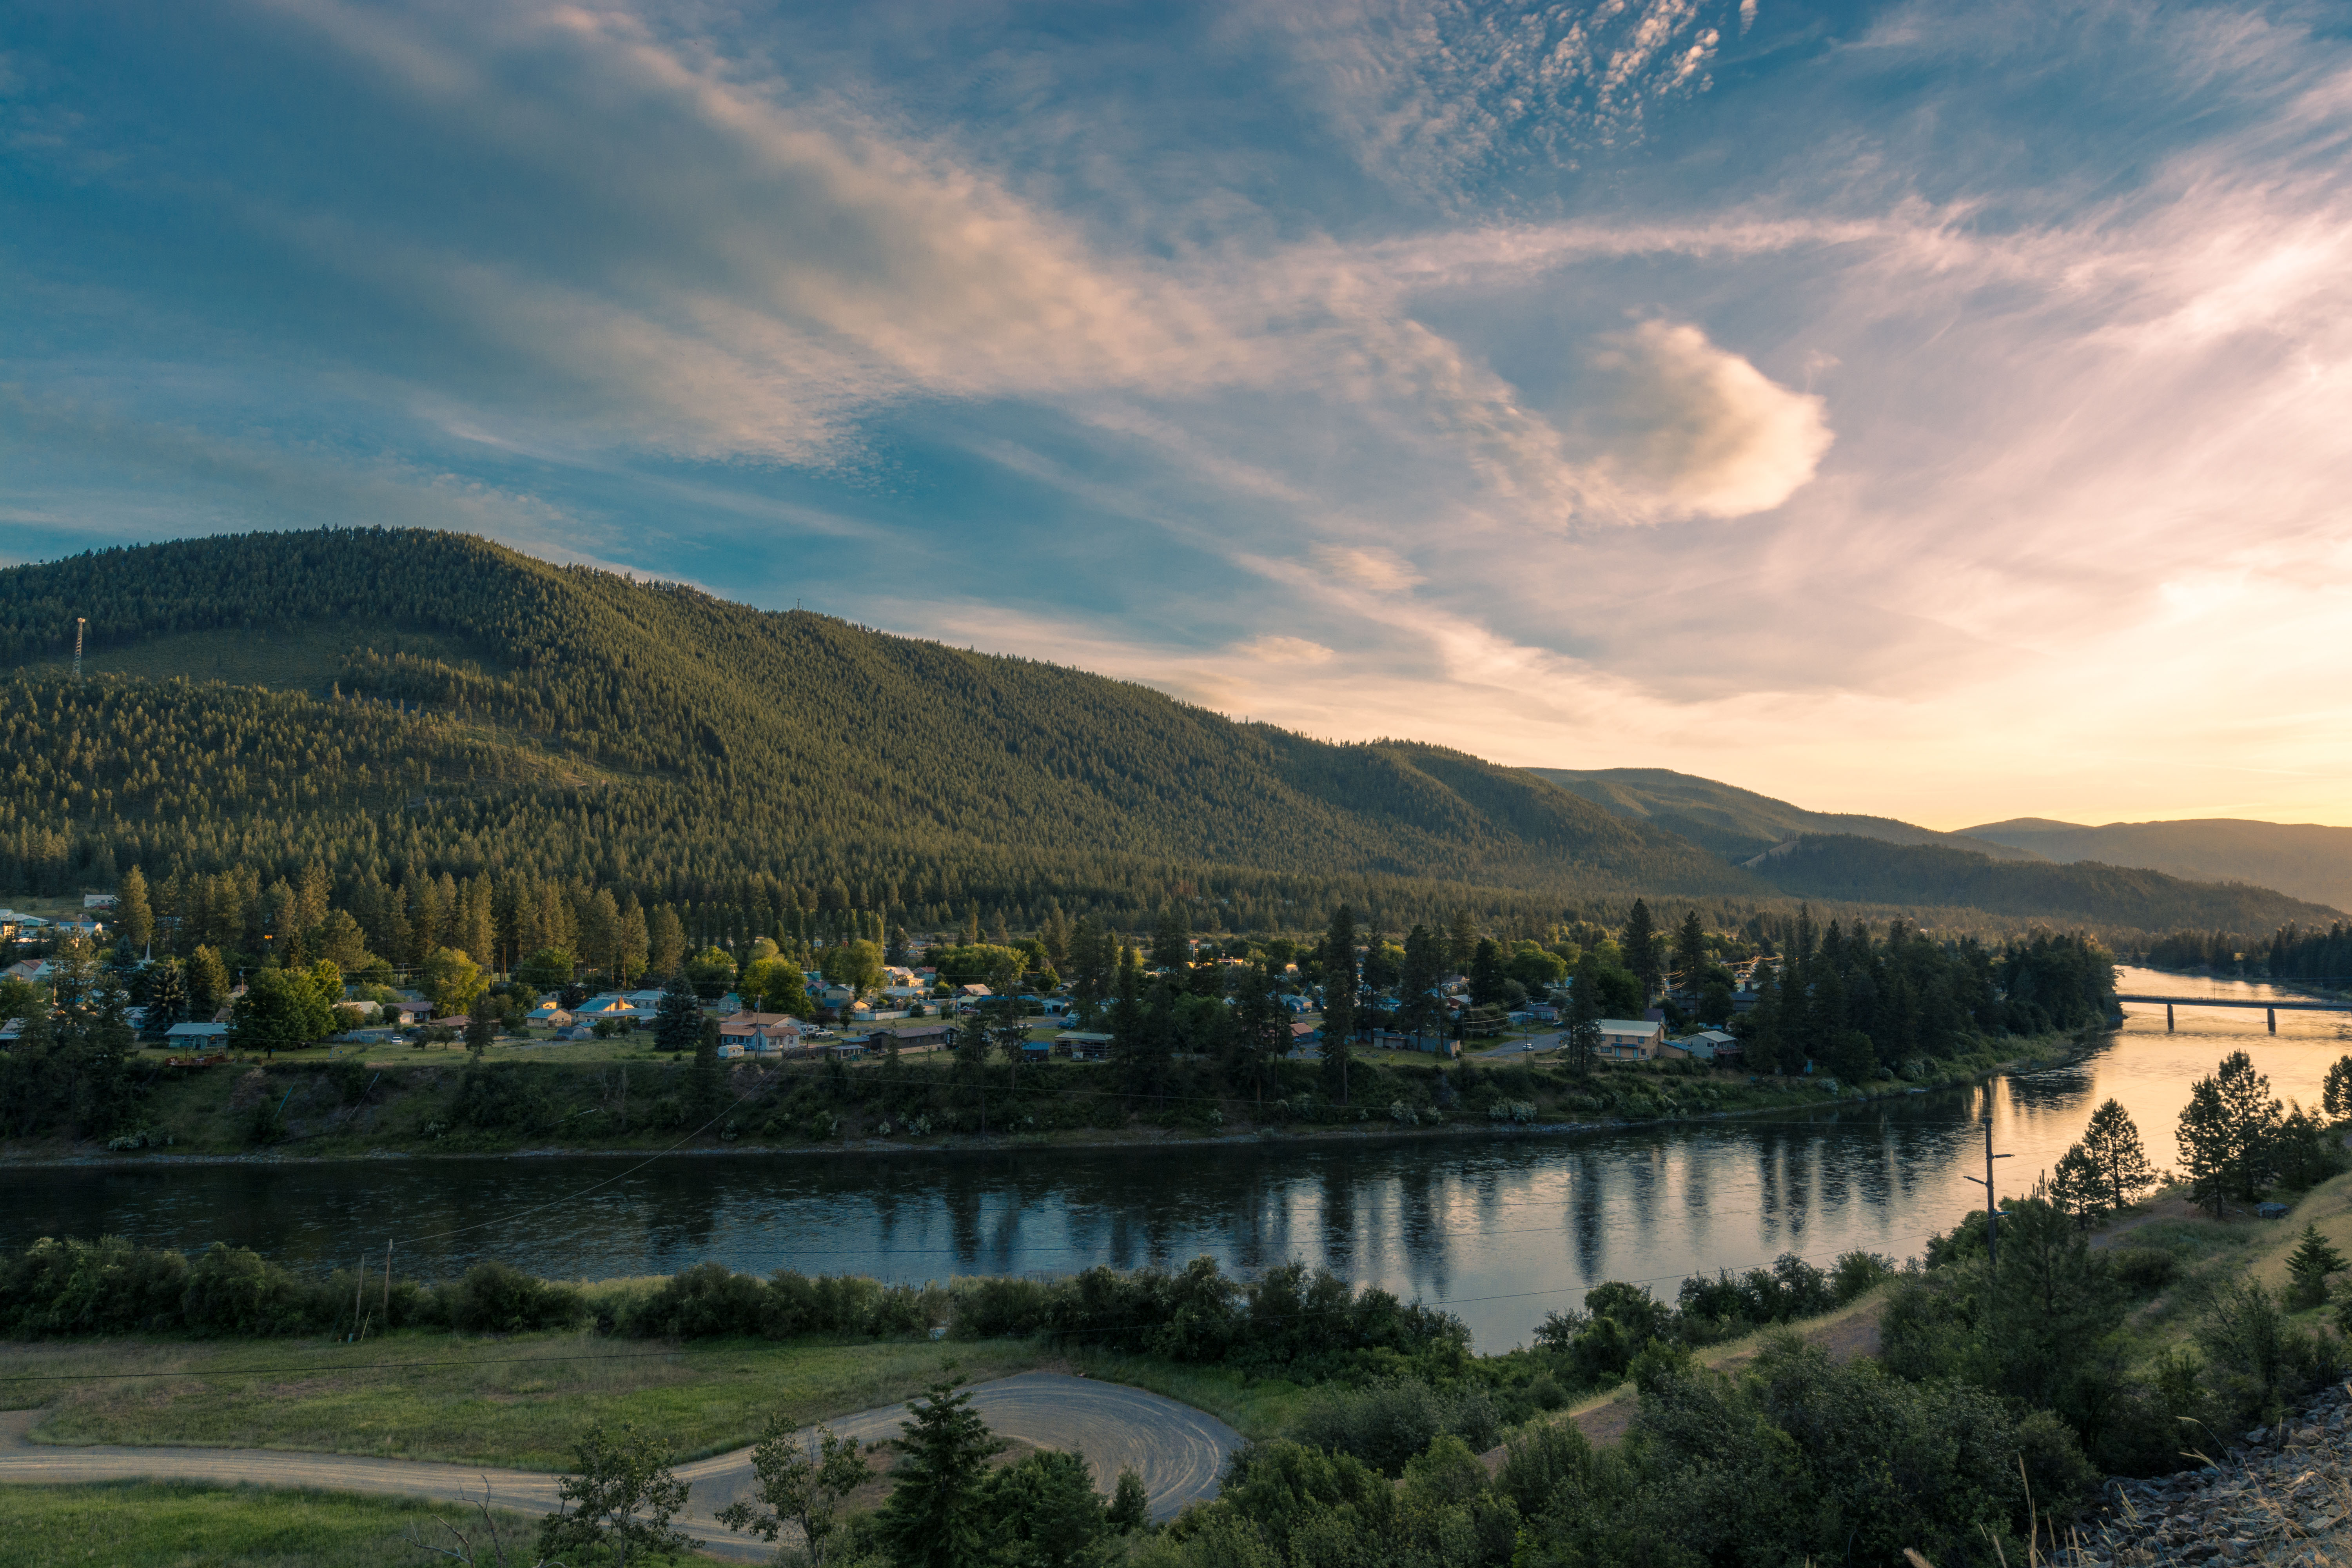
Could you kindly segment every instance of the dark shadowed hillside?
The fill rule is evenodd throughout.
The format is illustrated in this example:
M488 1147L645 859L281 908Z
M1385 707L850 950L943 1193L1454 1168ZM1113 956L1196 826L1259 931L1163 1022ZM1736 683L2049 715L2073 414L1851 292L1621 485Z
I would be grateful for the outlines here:
M2056 922L2074 921L2154 931L2185 927L2246 931L2270 931L2289 921L2326 926L2339 912L2251 885L2189 882L2153 871L2089 863L2000 862L1977 853L1937 846L1906 846L1849 836L1808 836L1770 852L1757 868L1777 886L1794 895L1827 900L1968 908Z
M2189 879L2248 881L2340 908L2352 909L2352 827L2221 818L2110 824L2095 826L2036 818L2020 818L1968 829L1970 837L2004 844L2060 862L2095 860L2114 865L2148 868Z

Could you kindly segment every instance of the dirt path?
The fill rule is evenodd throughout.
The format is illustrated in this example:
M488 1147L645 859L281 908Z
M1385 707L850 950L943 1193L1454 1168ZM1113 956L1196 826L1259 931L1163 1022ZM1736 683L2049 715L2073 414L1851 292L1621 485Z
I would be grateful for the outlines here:
M33 1442L29 1433L40 1411L0 1412L0 1483L63 1484L143 1478L299 1488L464 1501L489 1492L494 1505L531 1513L551 1511L558 1503L557 1477L548 1473L357 1456L188 1447L57 1446ZM997 1434L1029 1445L1084 1452L1106 1494L1122 1468L1134 1468L1144 1479L1155 1517L1168 1518L1191 1502L1213 1497L1226 1456L1241 1445L1239 1434L1206 1413L1137 1388L1056 1373L1030 1373L972 1385L972 1406ZM746 1560L771 1557L774 1549L727 1531L714 1517L752 1482L749 1447L677 1467L675 1473L692 1486L680 1527L708 1551ZM903 1404L826 1421L835 1434L871 1442L897 1436L908 1407Z

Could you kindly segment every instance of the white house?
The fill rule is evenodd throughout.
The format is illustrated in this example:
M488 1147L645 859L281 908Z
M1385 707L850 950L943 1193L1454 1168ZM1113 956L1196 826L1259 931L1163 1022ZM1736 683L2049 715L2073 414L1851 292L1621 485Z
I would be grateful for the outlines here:
M210 1022L183 1022L173 1026L166 1033L166 1046L196 1048L207 1048L226 1043L230 1028L228 1024Z
M109 910L116 908L119 902L118 895L110 893L86 893L83 899L84 910Z
M0 970L0 978L15 979L35 984L44 981L53 973L53 966L46 960L25 960Z

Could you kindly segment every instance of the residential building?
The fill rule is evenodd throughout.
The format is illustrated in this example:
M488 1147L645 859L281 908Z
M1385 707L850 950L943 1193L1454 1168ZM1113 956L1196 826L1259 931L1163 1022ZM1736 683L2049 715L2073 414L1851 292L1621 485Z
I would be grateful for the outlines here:
M1605 1018L1599 1021L1600 1039L1595 1054L1601 1059L1649 1059L1657 1057L1664 1039L1664 1022L1648 1019L1635 1020Z

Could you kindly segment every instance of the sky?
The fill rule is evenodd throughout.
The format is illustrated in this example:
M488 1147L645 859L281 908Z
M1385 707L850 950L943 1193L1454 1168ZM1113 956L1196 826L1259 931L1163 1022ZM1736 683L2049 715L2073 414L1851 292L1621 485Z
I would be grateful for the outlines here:
M1675 768L1798 801L1953 828L2024 815L2091 822L2221 816L2352 825L2352 6L2263 5L1589 0L1574 4L730 5L226 0L196 7L19 0L0 15L0 562L216 531L375 523L465 529L543 556L690 581L724 596L1093 669L1321 737L1426 739L1518 766Z

